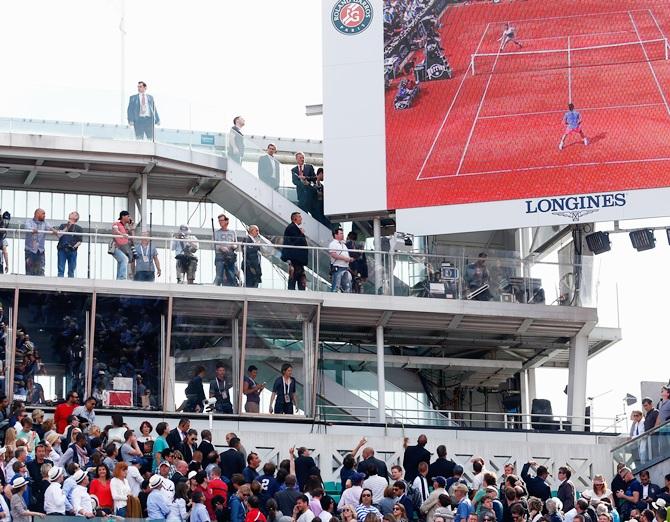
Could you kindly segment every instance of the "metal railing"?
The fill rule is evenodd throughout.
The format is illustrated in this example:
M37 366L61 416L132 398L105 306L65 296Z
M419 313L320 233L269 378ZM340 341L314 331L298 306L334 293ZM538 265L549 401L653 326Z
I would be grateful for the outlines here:
M354 292L366 294L540 304L596 306L597 294L590 292L596 285L588 280L589 266L521 260L514 258L489 257L484 261L464 256L434 255L411 251L379 251L348 248L349 257L360 259L351 265ZM213 284L215 277L215 252L233 248L235 255L228 258L236 278L224 282L224 286L255 286L248 277L250 264L255 260L265 264L269 261L286 275L289 270L285 255L299 250L306 254L306 288L313 291L330 291L329 268L331 258L328 247L314 246L297 247L274 243L261 236L257 243L237 241L226 242L194 238L188 239L198 246L187 254L197 261L196 284ZM110 229L72 234L81 238L78 254L78 267L75 277L91 279L111 280L117 277L115 261L106 248L117 237L110 233ZM134 243L130 272L140 256L140 244L144 250L150 245L156 249L156 258L162 270L159 277L155 266L157 283L186 283L179 271L180 241L187 241L182 237L157 237L131 235L127 238ZM34 236L30 229L2 228L0 233L5 235L8 244L9 273L27 274L24 255L25 240ZM44 247L45 255L44 276L58 276L56 234L49 230L36 232L45 235ZM258 283L259 288L277 288L285 282L284 277ZM581 281L581 287L575 287L575 281ZM575 272L581 272L580 277L575 277ZM277 243L284 242L280 236Z
M617 418L595 417L578 417L563 415L554 415L550 416L531 414L496 412L391 408L387 407L385 411L387 425L455 427L481 429L524 430L567 432L572 431L573 424L585 423L585 431L596 433L618 434L620 422ZM374 407L338 405L317 405L317 420L328 422L358 422L375 423L378 419L378 410Z
M629 440L613 449L612 454L613 459L617 462L623 463L627 466L635 473L651 467L670 458L670 420L649 431Z

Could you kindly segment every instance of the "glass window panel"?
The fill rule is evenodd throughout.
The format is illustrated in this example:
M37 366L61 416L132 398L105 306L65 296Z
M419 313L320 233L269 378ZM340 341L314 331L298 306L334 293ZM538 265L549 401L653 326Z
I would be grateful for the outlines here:
M189 214L188 211L188 207L187 202L181 201L176 201L176 216L177 224L179 225L188 223Z
M93 395L110 408L137 408L157 410L162 408L162 366L161 361L163 332L167 300L161 299L109 296L98 296L96 306L96 323L93 368Z
M84 222L88 223L88 213L77 206L77 195L73 194L65 194L63 206L65 215L74 210L78 211L80 215L80 222Z
M236 382L239 374L238 358L235 354L239 325L237 331L233 331L234 317L238 316L242 304L234 301L183 299L176 298L173 302L173 311L171 341L171 363L174 369L174 408L189 412L203 411L202 398L190 392L199 388L199 380L194 380L199 368L204 368L204 376L201 380L205 397L214 396L217 400L214 408L217 413L233 413L236 400L236 394L239 388ZM223 369L216 369L219 363L223 364ZM218 374L219 379L214 378Z
M19 308L14 383L14 397L25 396L27 404L35 405L65 397L70 390L75 390L82 398L85 392L87 329L87 317L90 310L91 298L87 294L21 291L19 297ZM47 390L41 384L41 377L52 377L54 385Z
M60 217L54 215L52 209L52 192L39 192L39 207L44 209L47 215L51 219L57 219Z
M26 196L26 204L25 217L31 217L34 215L34 211L39 207L39 192L25 192Z
M176 201L164 201L164 225L169 226L177 224L176 215Z
M128 206L128 202L127 198L123 197L114 197L114 206L113 219L115 220L119 215L121 211L126 210Z
M65 203L65 195L62 193L53 193L51 214L54 219L66 219L68 214L71 210L65 210L64 201Z
M83 195L76 195L76 203L75 207L79 212L81 216L86 216L87 220L90 213L89 207L89 196ZM99 219L96 220L91 214L91 221L99 221Z
M298 304L250 302L248 308L246 354L243 364L245 375L249 376L247 369L252 365L257 367L256 383L266 385L260 396L260 412L265 413L278 410L290 411L300 414L304 414L305 404L304 390L306 381L311 375L311 371L305 372L304 365L305 354L303 338L303 323L313 315L315 306ZM296 383L297 413L283 392L281 369L283 364L290 364L292 368L292 377ZM243 397L244 410L248 412L247 398ZM272 389L278 390L273 400Z
M112 221L115 216L109 216L103 213L102 204L102 196L91 195L89 201L89 213L90 211L92 221L102 221L107 222L111 220Z
M10 342L13 316L14 290L4 289L0 289L0 389L7 395L9 391L6 378L7 374L6 370L7 366L6 361L7 347Z
M103 196L101 199L101 206L102 204L101 213L104 221L114 221L118 214L114 212L115 208L114 209L115 198L107 196Z

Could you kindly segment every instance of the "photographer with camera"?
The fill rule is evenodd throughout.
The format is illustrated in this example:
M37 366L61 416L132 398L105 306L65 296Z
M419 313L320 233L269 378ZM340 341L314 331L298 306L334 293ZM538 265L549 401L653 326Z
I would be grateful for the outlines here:
M26 275L41 276L45 276L45 248L46 232L56 233L58 232L45 221L45 211L40 208L35 210L33 218L25 222L25 228L32 232L25 237L25 269Z
M196 237L192 235L189 226L184 224L179 227L179 231L176 233L172 242L172 248L176 253L176 262L177 282L181 284L185 274L188 285L194 283L198 262L195 252L197 252L199 244Z
M116 280L126 280L128 277L128 265L134 258L131 248L129 236L133 229L133 222L128 211L126 210L120 212L119 218L112 226L112 233L114 237L110 242L108 252L117 260L117 271Z
M66 262L68 266L68 277L71 278L75 277L75 273L77 261L77 248L81 245L83 229L77 223L80 217L77 211L69 212L67 223L59 225L58 230L59 241L57 245L58 273L58 277L64 277L65 268Z
M221 214L217 217L221 228L214 232L215 248L215 263L216 275L214 284L218 286L237 286L236 266L237 256L236 251L238 245L230 244L224 244L238 241L234 230L228 230L229 219L225 214Z

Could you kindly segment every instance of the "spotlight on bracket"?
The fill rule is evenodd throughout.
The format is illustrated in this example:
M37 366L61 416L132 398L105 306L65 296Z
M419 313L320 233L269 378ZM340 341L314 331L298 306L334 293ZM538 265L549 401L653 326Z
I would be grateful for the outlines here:
M653 230L649 229L641 229L630 232L629 235L633 247L639 252L655 248L655 238Z
M587 235L585 239L588 247L593 254L597 255L611 250L611 244L608 233L600 231L601 232L595 232Z

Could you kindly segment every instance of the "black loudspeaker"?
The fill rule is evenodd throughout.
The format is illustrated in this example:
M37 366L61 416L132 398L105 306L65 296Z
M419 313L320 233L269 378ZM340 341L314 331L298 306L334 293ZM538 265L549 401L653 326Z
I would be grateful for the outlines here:
M549 400L543 399L533 399L531 409L531 424L533 429L538 430L542 430L557 431L559 428L559 423L554 420L551 403Z

